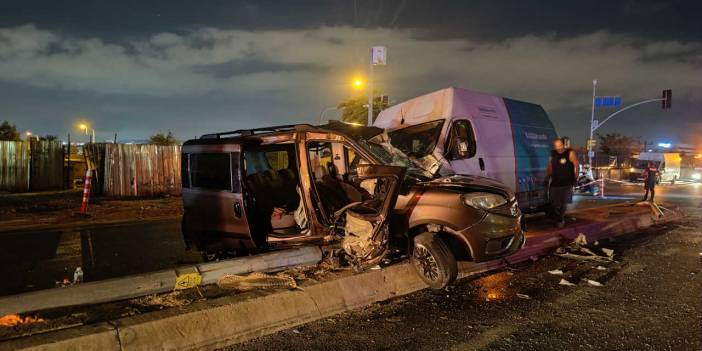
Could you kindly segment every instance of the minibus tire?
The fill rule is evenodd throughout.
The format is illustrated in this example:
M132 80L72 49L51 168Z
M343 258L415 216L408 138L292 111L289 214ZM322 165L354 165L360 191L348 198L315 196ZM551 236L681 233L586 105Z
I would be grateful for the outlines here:
M410 260L415 270L422 280L431 288L436 290L444 288L454 282L458 274L457 263L454 255L443 240L434 233L426 232L415 236L412 253Z

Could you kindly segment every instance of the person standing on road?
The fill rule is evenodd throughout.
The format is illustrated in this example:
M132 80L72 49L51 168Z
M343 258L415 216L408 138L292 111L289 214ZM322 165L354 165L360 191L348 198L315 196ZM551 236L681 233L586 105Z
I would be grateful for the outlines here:
M549 191L552 210L557 222L555 226L562 228L565 224L565 215L568 203L572 202L573 187L577 182L577 178L579 165L575 151L565 147L563 139L557 137L553 142L553 148L547 168L547 175L550 179L550 186Z
M650 201L654 202L655 191L655 187L658 179L658 171L653 162L648 161L647 169L644 172L644 185L645 193L642 201L647 201L649 193L651 194Z

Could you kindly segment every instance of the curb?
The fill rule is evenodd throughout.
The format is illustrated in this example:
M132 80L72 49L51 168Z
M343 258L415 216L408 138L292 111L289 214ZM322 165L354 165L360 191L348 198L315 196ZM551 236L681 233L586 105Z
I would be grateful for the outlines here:
M304 290L286 291L272 293L254 292L225 297L215 300L198 302L180 309L176 308L119 319L113 322L81 327L12 340L0 344L0 350L177 350L210 349L248 340L356 309L373 303L408 294L427 288L409 263L401 263L383 269L345 276L303 287ZM525 247L513 255L503 259L480 263L462 263L460 278L496 269L527 260L532 256L547 253L585 230L589 241L626 234L658 224L669 222L680 218L682 214L675 212L664 218L655 218L652 213L640 213L609 221L591 221L582 226L547 232L530 234Z

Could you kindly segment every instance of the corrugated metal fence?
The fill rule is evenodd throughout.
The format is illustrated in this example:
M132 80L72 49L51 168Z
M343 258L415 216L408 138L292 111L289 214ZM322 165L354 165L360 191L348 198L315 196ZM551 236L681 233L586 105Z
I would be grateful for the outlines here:
M63 185L63 148L60 141L0 141L0 191L20 192L62 189Z
M98 170L96 175L95 190L107 196L120 197L145 197L165 194L180 195L181 191L180 166L180 146L166 146L123 144L92 144L86 147L86 155L88 159L88 164Z
M62 189L64 185L64 174L63 170L64 164L64 152L62 143L59 141L31 141L30 191L41 191Z
M30 152L30 142L0 141L0 191L23 192L29 190L30 162L31 153Z

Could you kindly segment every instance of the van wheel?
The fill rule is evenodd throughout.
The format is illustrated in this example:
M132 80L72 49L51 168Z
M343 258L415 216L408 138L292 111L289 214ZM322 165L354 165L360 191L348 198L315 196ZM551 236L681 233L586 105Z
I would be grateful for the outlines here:
M454 256L442 239L433 233L426 232L415 236L411 261L416 271L422 280L433 289L441 289L452 283L457 278L457 263Z

